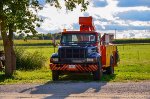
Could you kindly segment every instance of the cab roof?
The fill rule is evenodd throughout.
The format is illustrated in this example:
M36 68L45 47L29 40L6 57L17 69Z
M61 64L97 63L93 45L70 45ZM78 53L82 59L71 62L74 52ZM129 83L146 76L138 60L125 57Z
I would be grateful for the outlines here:
M84 34L84 33L87 34L97 34L97 32L93 31L64 31L66 32L62 32L62 34L81 34L79 33Z

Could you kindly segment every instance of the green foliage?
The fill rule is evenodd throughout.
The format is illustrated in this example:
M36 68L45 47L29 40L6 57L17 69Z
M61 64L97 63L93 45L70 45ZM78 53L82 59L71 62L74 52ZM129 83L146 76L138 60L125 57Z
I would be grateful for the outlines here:
M8 31L10 29L19 33L23 33L21 32L27 33L31 33L35 34L38 32L35 29L35 27L39 27L40 26L40 22L42 22L42 19L39 19L36 14L38 11L42 9L42 6L40 6L38 0L1 0L0 3L0 24L2 20L3 22L4 20L5 28L2 29ZM81 11L85 11L86 10L89 3L87 0L86 2L83 0L65 0L65 5L67 9L73 11L74 7L75 9L77 5L81 5ZM47 0L47 3L50 3L50 5L55 6L57 8L61 8L61 6L58 0Z
M19 32L23 32L28 33L30 32L34 34L36 33L35 27L38 26L39 26L39 22L42 21L42 20L38 18L35 14L35 12L36 12L41 9L41 8L38 3L38 0L1 0L0 6L3 7L0 10L0 17L1 15L0 19L5 22L5 30L13 29L11 30L18 32L19 29ZM4 28L3 29L4 31Z
M73 11L74 7L75 9L77 5L81 5L81 11L83 11L87 10L87 6L89 5L89 2L84 0L64 0L65 2L66 9L69 10ZM47 0L45 1L51 4L51 6L55 6L57 8L61 8L61 6L59 2L59 0Z
M34 51L33 53L25 51L25 49L23 48L17 48L15 49L16 55L16 68L20 70L33 70L40 69L44 66L46 59L42 54L42 53L38 51Z
M117 39L113 41L113 43L118 44L123 44L136 43L150 43L150 38L146 38L148 39Z

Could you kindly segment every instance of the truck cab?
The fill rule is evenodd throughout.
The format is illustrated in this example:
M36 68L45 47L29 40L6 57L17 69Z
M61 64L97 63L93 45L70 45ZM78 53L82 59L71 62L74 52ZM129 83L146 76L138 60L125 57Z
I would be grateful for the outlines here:
M50 63L50 68L52 71L52 78L54 81L59 79L59 75L63 73L67 73L70 72L75 73L73 72L84 73L92 73L93 75L93 79L96 80L100 80L102 76L104 69L108 71L109 74L113 74L113 68L116 64L113 57L114 57L114 50L116 53L116 46L112 45L109 45L108 39L110 39L105 33L105 35L101 37L100 33L96 32L94 26L92 22L92 17L80 17L79 20L80 27L80 31L68 31L64 30L62 33L60 42L60 46L58 48L58 52L52 54L51 58L50 59L51 65Z

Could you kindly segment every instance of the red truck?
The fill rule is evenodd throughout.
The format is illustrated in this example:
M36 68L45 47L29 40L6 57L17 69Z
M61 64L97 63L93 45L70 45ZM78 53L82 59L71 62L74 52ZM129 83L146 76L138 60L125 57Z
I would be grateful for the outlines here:
M52 70L52 78L54 81L59 79L59 77L61 74L77 73L92 73L93 75L93 79L96 80L100 80L102 76L104 71L106 71L107 74L113 74L114 72L114 66L116 66L118 61L118 53L117 46L111 43L114 37L114 35L104 33L102 36L102 34L95 31L95 28L93 24L93 23L91 15L90 17L79 17L80 30L78 31L67 31L64 29L61 36L60 45L58 48L58 52L52 54L51 58L50 59L50 70Z

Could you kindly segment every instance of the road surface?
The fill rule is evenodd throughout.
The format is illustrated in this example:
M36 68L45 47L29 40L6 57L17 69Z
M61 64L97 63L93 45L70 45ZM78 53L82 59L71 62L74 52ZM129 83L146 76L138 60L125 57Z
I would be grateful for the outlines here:
M60 82L45 84L26 84L8 85L0 85L0 99L19 99L23 98L32 99L65 99L63 98L70 99L100 99L104 98L111 99L120 99L124 98L133 99L150 99L150 81L146 81L144 82L126 82L128 83L114 82L109 83L107 82L75 82L77 83L69 82Z

